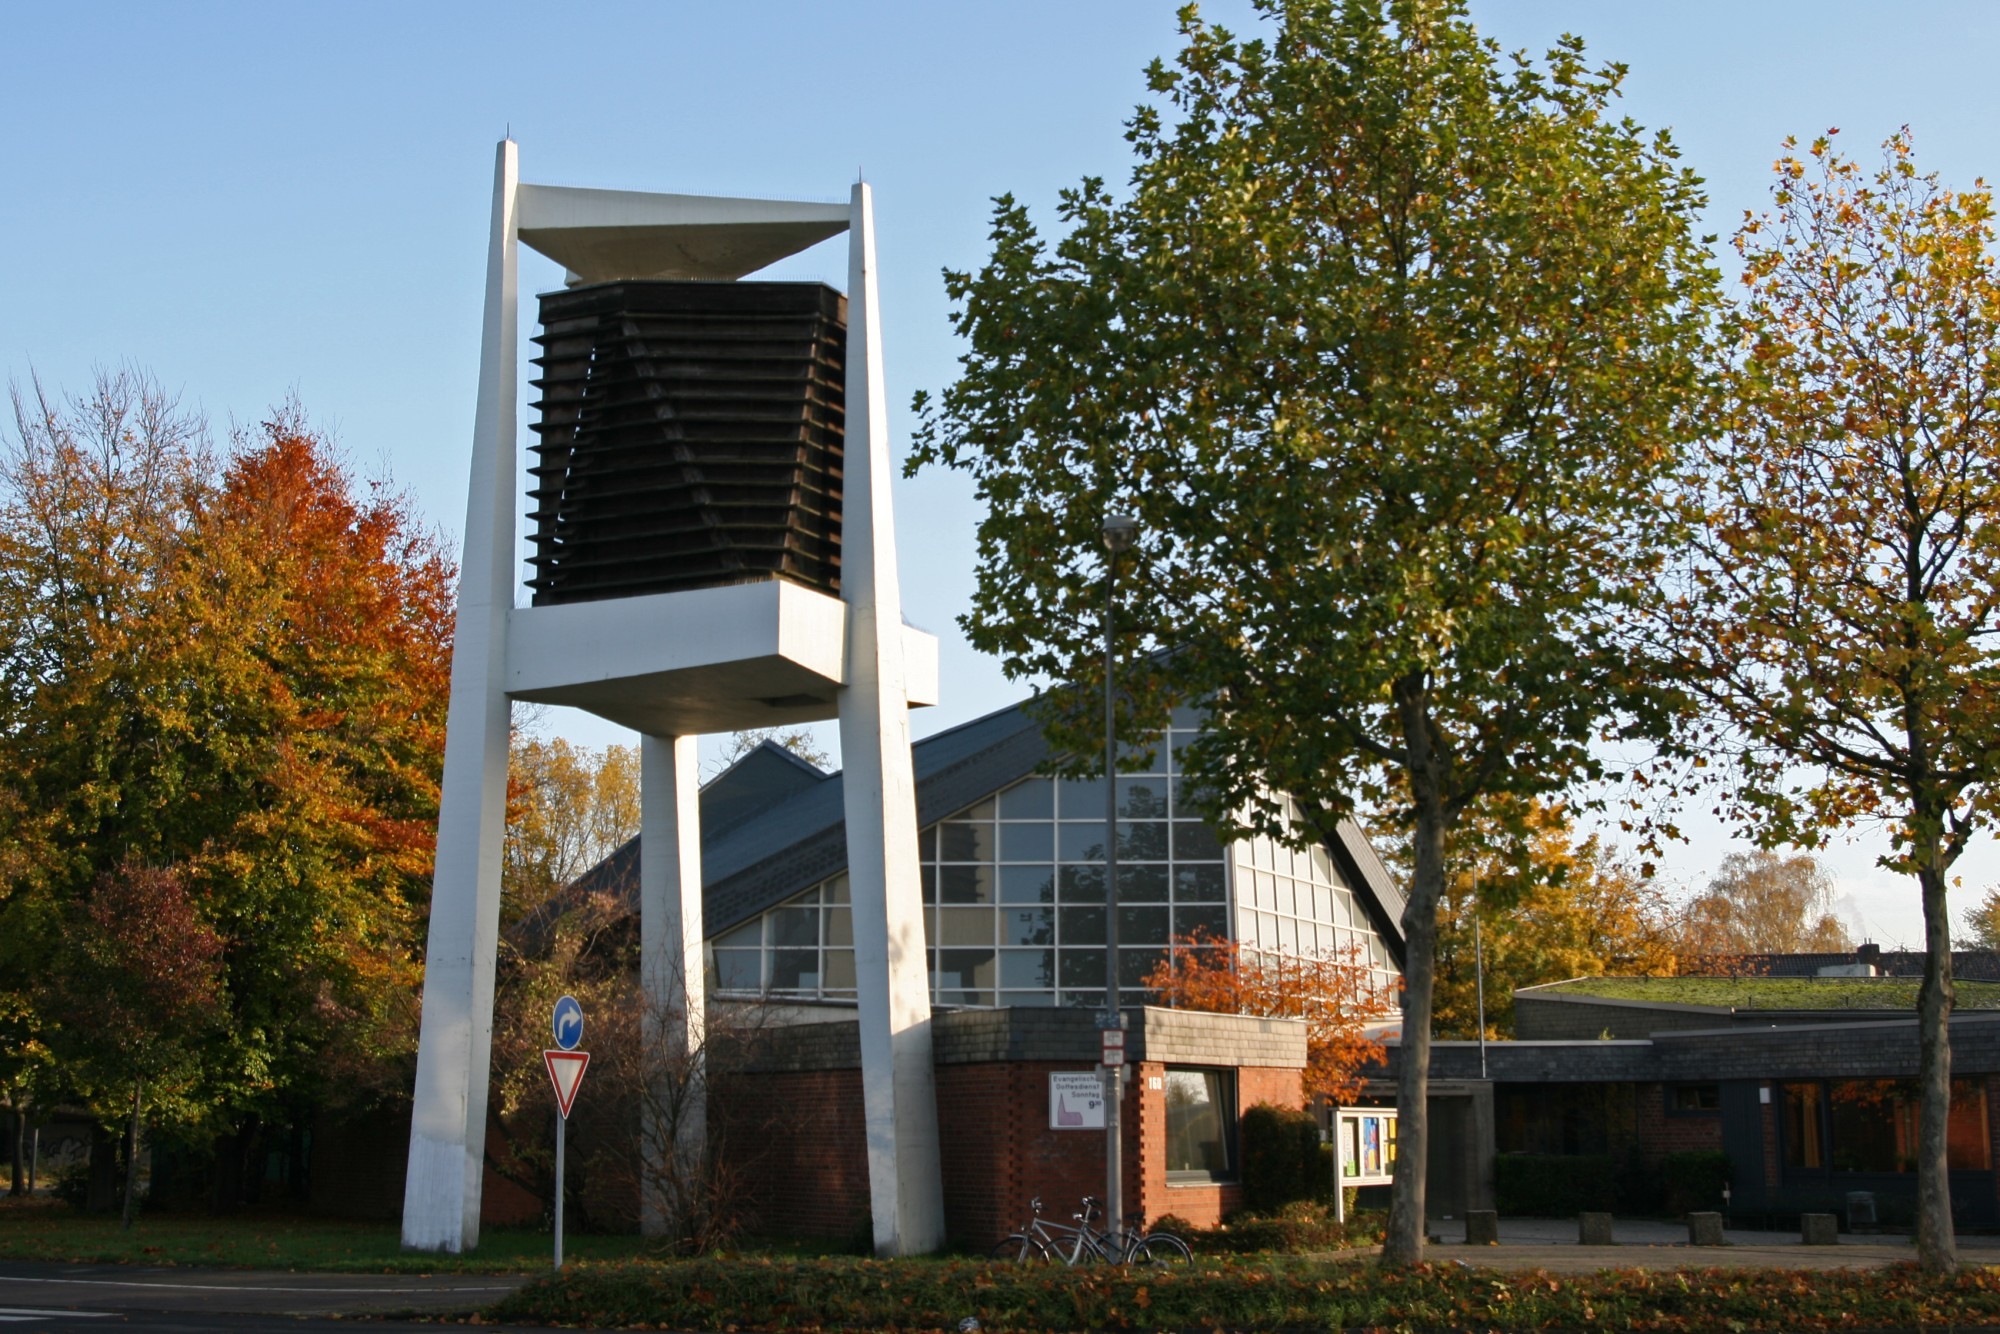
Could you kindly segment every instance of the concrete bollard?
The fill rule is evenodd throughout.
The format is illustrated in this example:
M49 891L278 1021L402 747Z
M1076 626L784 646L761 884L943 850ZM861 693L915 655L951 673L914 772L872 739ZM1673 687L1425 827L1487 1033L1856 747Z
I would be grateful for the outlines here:
M1579 1245L1610 1245L1615 1244L1612 1232L1612 1215L1608 1212L1581 1212L1579 1216Z
M1802 1245L1837 1245L1837 1216L1829 1213L1807 1213L1801 1215Z
M1466 1213L1466 1240L1468 1245L1498 1245L1497 1210L1471 1210Z
M1724 1244L1722 1218L1720 1212L1690 1212L1687 1217L1690 1244L1696 1246L1720 1246Z

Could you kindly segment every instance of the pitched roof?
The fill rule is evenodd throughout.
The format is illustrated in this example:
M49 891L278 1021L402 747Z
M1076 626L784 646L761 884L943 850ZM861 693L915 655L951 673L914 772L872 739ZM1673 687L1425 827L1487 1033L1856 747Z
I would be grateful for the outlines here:
M844 792L839 773L824 773L767 741L701 789L704 932L714 936L847 869ZM919 827L926 827L1041 769L1054 755L1025 701L918 741L912 747ZM1401 961L1403 896L1353 821L1343 821L1328 848L1344 878L1354 888L1386 945ZM572 884L560 900L609 891L637 912L639 840L636 836Z

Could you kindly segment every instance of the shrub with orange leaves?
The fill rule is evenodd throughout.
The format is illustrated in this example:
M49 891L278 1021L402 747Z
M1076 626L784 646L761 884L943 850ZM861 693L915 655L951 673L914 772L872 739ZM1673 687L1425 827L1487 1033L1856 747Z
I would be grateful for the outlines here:
M1302 1076L1302 1097L1340 1103L1358 1095L1367 1068L1382 1063L1384 1046L1367 1034L1368 1028L1397 1015L1395 988L1381 983L1354 949L1315 955L1246 951L1237 940L1220 938L1198 931L1174 940L1174 947L1143 980L1161 1004L1182 1009L1304 1020L1307 1030L1308 1060Z

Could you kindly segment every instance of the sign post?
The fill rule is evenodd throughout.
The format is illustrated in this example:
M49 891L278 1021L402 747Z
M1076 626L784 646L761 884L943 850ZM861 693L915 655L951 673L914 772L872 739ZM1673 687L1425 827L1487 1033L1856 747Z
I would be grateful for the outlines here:
M544 1051L545 1066L555 1090L559 1114L556 1136L554 1232L554 1268L559 1272L563 1266L566 1124L590 1058L590 1053L576 1049L583 1035L583 1016L580 1005L572 996L565 995L556 1002L552 1016L552 1029L557 1048Z

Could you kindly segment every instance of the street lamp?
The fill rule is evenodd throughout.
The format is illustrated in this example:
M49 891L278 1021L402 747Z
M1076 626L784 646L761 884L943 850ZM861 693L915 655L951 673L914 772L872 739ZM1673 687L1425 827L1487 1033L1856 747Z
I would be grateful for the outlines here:
M1102 522L1102 536L1107 552L1107 596L1104 624L1105 683L1104 690L1105 733L1104 764L1106 794L1105 807L1106 998L1100 1024L1104 1030L1121 1030L1126 1025L1119 1001L1117 807L1116 784L1115 644L1114 633L1118 556L1135 546L1141 529L1137 517L1110 513ZM1106 1086L1106 1229L1115 1240L1122 1232L1122 1097L1125 1066L1104 1066Z

